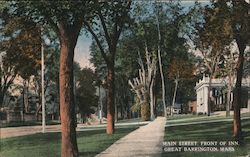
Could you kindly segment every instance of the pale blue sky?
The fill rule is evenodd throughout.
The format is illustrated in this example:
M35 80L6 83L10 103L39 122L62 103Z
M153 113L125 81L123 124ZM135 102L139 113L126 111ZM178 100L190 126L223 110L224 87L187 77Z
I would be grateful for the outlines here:
M75 56L74 60L79 63L81 67L94 67L90 64L89 60L90 56L89 46L90 47L92 40L88 35L88 37L84 34L86 33L82 33L80 37L79 36L78 40L75 50Z

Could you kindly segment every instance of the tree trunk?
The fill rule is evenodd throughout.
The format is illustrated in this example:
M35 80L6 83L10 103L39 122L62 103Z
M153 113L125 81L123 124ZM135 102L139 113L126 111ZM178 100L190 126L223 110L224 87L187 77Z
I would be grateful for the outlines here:
M56 99L55 99L57 104L61 103L60 102L60 91L59 78L58 79L56 85ZM60 111L60 105L59 104L57 111L57 117L59 121L60 120L61 122L60 116L60 112L59 113L58 111Z
M235 138L237 140L241 142L243 139L241 125L240 107L242 102L241 91L241 87L243 72L244 54L245 46L238 40L237 39L237 43L239 51L239 55L236 68L236 83L234 92L233 107L234 111L233 120L233 135Z
M208 108L207 115L208 116L210 116L211 112L211 99L210 95L211 89L212 80L212 76L209 77L208 91L207 95L208 99L207 110Z
M78 150L76 138L76 132L75 127L76 129L75 108L73 90L74 89L73 84L73 68L74 50L75 44L73 44L68 40L70 39L66 40L69 35L66 37L60 37L64 39L63 40L61 39L60 61L60 108L61 122L62 136L61 157L77 157L78 155Z
M23 86L22 97L23 95L22 100L22 109L23 113L26 113L25 98L25 81L23 81Z
M162 99L164 112L164 116L167 117L166 103L165 96L165 81L162 67L161 56L161 51L160 47L161 37L160 28L158 16L158 12L157 11L156 21L157 19L157 24L158 38L159 42L158 40L158 58L160 73L161 77L162 93Z
M158 100L157 93L157 89L155 84L153 91L154 91L154 112L155 118L158 117L159 113L158 115L157 108L157 98ZM162 116L162 115L161 114L161 116Z
M113 134L115 130L114 125L114 115L115 111L114 104L114 95L115 97L114 93L115 85L114 83L115 79L114 66L114 64L110 64L112 65L108 65L108 69L107 84L108 91L107 114L107 122L106 133L109 134Z
M4 94L1 92L0 93L0 108L3 107Z
M124 113L124 108L126 104L123 103L123 105L122 103L120 107L121 119L124 119L124 115L123 111ZM124 101L126 101L126 97L125 100ZM127 102L125 102L125 103L126 103Z
M0 77L0 108L3 107L4 103L3 105L4 101L5 95L8 90L10 86L13 82L16 77L16 75L13 75L13 77L12 75L8 81ZM1 70L2 70L0 66L0 73L1 75Z
M178 81L176 78L175 83L175 88L172 102L171 115L173 115L173 111L176 97L178 85Z
M149 98L149 93L145 92L147 93L144 93L144 101L141 105L141 118L143 121L147 121L150 120L150 107L149 103L150 105Z
M115 99L115 105L114 103L115 109L115 124L118 120L118 105L117 107L118 102L117 101L119 100Z
M164 116L167 117L166 100L165 97L165 85L164 76L162 68L162 65L160 64L162 64L160 60L162 59L159 58L160 73L161 75L162 91L162 99L164 112ZM160 55L158 52L158 57L160 57Z
M150 119L152 122L155 118L154 111L154 89L153 91L154 85L154 77L153 80L151 84L150 85Z
M41 95L41 91L40 93L41 89L40 91L39 89L37 93L38 95L38 103L36 99L36 114L35 112L37 120L38 122L39 119L39 111L41 110L42 104ZM40 85L39 88L40 89Z
M242 89L241 86L243 74L244 53L244 52L246 48L248 42L249 44L249 17L249 5L246 1L242 0L236 0L231 2L233 2L234 21L233 22L234 39L236 39L236 41L238 48L239 52L239 56L237 61L236 72L236 81L234 93L233 106L234 110L233 123L233 134L235 138L235 139L239 141L239 143L242 143L243 139L241 125L241 120L240 109L242 101L241 92Z
M234 111L233 120L233 135L235 138L237 140L241 141L242 137L241 122L240 113L241 91L241 87L237 86L237 85L238 80L236 83L236 87L234 93L233 107ZM237 77L238 79L238 76Z
M231 104L230 106L231 102L230 104L231 93L231 89L232 88L228 89L227 95L227 99L226 110L226 117L229 117L230 115L230 108Z
M24 113L28 113L28 92L27 81L25 80L23 80L23 99Z
M230 110L231 102L231 98L232 84L232 79L231 74L229 74L228 79L229 82L228 83L227 100L226 109L226 117L229 117L230 115Z

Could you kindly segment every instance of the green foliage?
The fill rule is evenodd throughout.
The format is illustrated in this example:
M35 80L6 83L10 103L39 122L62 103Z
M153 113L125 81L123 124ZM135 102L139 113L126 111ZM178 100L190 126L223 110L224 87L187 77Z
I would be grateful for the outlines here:
M90 13L90 8L93 7L93 1L38 1L40 2L34 1L18 1L12 3L12 7L15 9L15 13L19 15L27 15L35 21L41 24L48 24L53 28L56 33L58 33L58 28L56 24L62 22L68 27L75 25L75 22L80 20L84 18L87 14L85 13Z
M115 58L116 53L116 49L120 35L123 30L127 25L128 24L130 19L128 13L129 13L131 1L118 1L118 0L114 2L104 1L103 1L95 3L96 8L93 13L95 18L94 18L90 21L84 20L84 24L86 29L89 31L92 36L95 43L98 47L103 58L106 64L112 66L113 63Z
M204 22L205 22L202 27L197 27L196 29L198 30L199 36L198 40L196 45L203 50L203 51L211 48L213 52L211 53L216 53L216 51L223 51L223 49L232 42L232 29L230 15L231 17L230 11L226 3L222 1L217 2L219 3L215 3L211 6L207 7L205 7L204 12Z
M6 13L2 20L2 24L4 27L0 30L2 34L3 38L0 45L1 49L5 52L5 54L2 59L3 61L3 67L13 67L14 72L19 75L23 78L26 79L37 71L37 69L40 65L40 49L41 45L40 32L35 23L25 17L19 17L11 15L4 11Z
M76 104L78 105L79 111L82 115L83 117L87 117L88 116L92 113L93 114L98 104L98 98L96 95L96 89L95 84L97 80L96 81L96 76L93 70L87 68L76 70L76 66L75 65L76 87Z
M1 19L0 33L2 37L0 41L1 57L0 75L1 79L0 86L0 103L2 106L2 101L8 90L11 85L12 87L14 79L18 76L20 76L25 80L29 79L30 76L35 74L40 66L40 48L41 46L40 31L34 22L27 17L23 17L17 16L12 14L9 7L9 3L6 2L4 7L0 9Z
M232 51L232 44L235 40L237 35L241 34L246 43L248 34L246 29L250 29L246 25L246 20L238 20L243 17L236 17L235 9L240 9L238 8L234 8L232 3L226 0L222 0L217 2L211 3L213 4L202 9L203 11L201 16L204 16L204 21L196 24L196 38L194 42L197 48L202 52L203 56L203 64L207 67L205 72L211 75L218 76L228 75L229 73L233 73L234 66L236 58ZM240 25L244 25L240 31L244 32L238 33L235 27L236 23Z
M169 78L171 79L184 80L193 79L194 75L194 65L191 64L193 63L188 60L186 60L179 58L174 58L171 63L169 69Z
M195 68L194 63L189 57L187 58L179 58L183 56L176 57L178 58L174 58L171 62L169 68L167 72L168 74L168 78L172 81L176 83L177 81L178 85L178 92L176 93L177 95L177 102L182 103L186 103L190 100L196 99L195 98L195 91L193 87L194 87L197 80L194 73L195 72Z
M156 53L157 47L157 27L155 17L155 5L149 2L145 3L139 2L134 2L129 16L134 20L130 22L130 27L128 28L122 33L120 41L117 48L117 52L115 62L116 81L117 91L119 91L119 95L125 92L130 101L134 101L133 95L127 82L128 80L137 76L139 67L138 60L140 54L144 63L145 61L145 56L143 52L145 51L145 43L147 43L149 51ZM173 92L171 91L173 82L168 78L170 65L174 58L181 58L192 64L196 63L196 58L188 53L189 46L188 46L186 37L191 35L190 28L196 17L195 10L186 11L178 2L163 3L159 7L159 15L160 29L162 37L161 46L163 67L165 78L168 100L170 102ZM102 79L105 79L107 75L107 68L98 48L96 43L93 43L91 47L91 60L94 64L96 68L96 71ZM186 100L194 97L195 93L192 85L194 85L196 80L194 79L191 81L181 81L181 88L191 88L189 92L180 94L178 100L182 97ZM156 81L156 89L160 88L158 81ZM156 79L160 79L158 71ZM160 90L156 90L158 95L160 95ZM124 98L122 101L127 102ZM119 97L115 98L119 100Z

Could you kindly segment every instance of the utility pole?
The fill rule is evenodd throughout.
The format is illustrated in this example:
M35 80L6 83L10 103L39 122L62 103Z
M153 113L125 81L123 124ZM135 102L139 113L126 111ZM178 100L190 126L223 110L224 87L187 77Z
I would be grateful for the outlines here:
M41 90L42 94L41 92L42 100L42 132L45 133L45 124L46 126L45 121L45 100L44 85L44 47L43 43L42 36L43 29L41 27L41 85L42 89Z

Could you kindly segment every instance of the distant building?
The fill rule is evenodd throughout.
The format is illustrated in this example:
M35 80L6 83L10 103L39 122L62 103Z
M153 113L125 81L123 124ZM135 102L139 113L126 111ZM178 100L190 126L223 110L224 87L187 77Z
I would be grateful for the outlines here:
M191 113L197 113L197 101L189 101L188 104L188 112Z
M8 122L13 121L21 121L19 120L26 121L27 119L35 120L37 119L35 118L41 119L41 113L42 115L41 106L41 100L38 99L42 97L39 94L39 89L37 89L41 87L35 86L34 76L33 75L30 79L28 87L26 90L25 94L23 93L24 89L23 80L21 77L17 77L14 81L15 86L11 86L6 94L4 98L3 105L3 106L0 110L7 113L6 117ZM57 93L57 89L55 83L51 82L47 85L45 92L45 103L46 119L57 119L59 116L59 102ZM34 115L34 116L33 119L29 118L32 117L29 115ZM35 114L39 114L37 116L36 118ZM30 116L27 118L25 117Z
M181 114L182 108L182 104L176 103L175 103L172 110L173 114Z
M218 79L212 79L210 95L211 99L212 107L212 111L224 111L227 103L227 92L226 87L228 80L227 78L222 78ZM208 113L208 91L209 81L209 77L207 77L203 76L202 80L198 80L200 81L196 83L195 89L197 94L197 113L204 113L204 114ZM250 110L250 77L249 77L242 79L242 103L241 108L249 108ZM233 99L233 93L231 93L231 97L230 100L232 103ZM232 105L231 108L232 110Z

